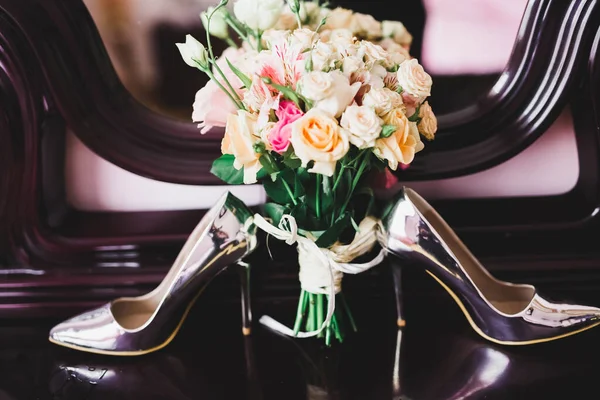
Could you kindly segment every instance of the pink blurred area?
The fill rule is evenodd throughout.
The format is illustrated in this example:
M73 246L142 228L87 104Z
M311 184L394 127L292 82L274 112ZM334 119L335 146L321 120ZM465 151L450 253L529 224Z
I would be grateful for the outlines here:
M509 57L527 1L523 0L423 0L426 13L426 23L423 40L423 48L420 62L431 75L482 74L498 72L503 69Z

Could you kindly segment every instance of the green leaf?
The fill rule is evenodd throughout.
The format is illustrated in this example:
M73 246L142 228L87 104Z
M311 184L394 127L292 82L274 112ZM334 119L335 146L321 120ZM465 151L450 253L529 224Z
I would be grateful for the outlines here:
M273 225L278 226L279 223L283 215L289 214L289 209L282 205L275 203L266 203L264 206L264 211L266 215L272 219Z
M305 202L300 202L291 210L290 215L294 217L295 218L297 222L299 227L303 227L307 226L307 219L308 213L307 206Z
M305 189L298 174L295 174L294 179L294 195L296 199L300 199L301 197L305 195Z
M294 102L300 109L300 98L299 98L297 93L292 89L286 86L281 85L274 83L271 79L267 77L262 77L263 81L282 93L285 97Z
M234 168L233 164L235 159L233 155L229 154L224 154L213 162L211 170L211 173L219 178L225 182L232 185L238 185L243 184L243 168L238 170Z
M387 138L391 136L397 129L398 128L394 125L383 125L382 130L380 136L382 138Z
M294 152L291 146L289 146L287 150L283 154L283 161L284 165L285 165L291 169L297 169L301 167L301 160L295 156Z
M294 171L286 169L276 175L274 180L265 180L263 183L264 188L269 198L270 198L277 203L291 206L294 202L292 198L294 191L293 187L294 185ZM282 181L284 179L291 191L291 193L289 193Z
M420 120L419 113L420 113L420 109L421 105L419 105L416 109L414 113L407 119L412 122L417 122Z
M249 89L250 88L252 84L252 80L246 75L242 72L236 67L226 58L227 63L229 67L236 76L240 79L243 84L245 88Z
M344 230L351 224L351 214L346 212L328 229L322 234L316 242L317 246L323 248L327 248L334 244L338 239L341 235Z
M266 173L266 174L270 175L279 172L279 169L276 163L271 156L267 153L263 153L260 157L259 160L264 169Z

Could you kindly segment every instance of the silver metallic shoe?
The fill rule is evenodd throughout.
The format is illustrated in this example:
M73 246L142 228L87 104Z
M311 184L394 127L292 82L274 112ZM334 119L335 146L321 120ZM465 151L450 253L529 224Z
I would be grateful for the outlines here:
M243 334L249 335L251 319L249 289L249 265L241 260L254 250L257 244L255 227L252 223L252 213L241 200L227 192L205 215L191 234L167 275L157 288L145 295L133 298L120 298L94 310L83 313L56 326L50 331L49 340L59 345L82 351L110 355L132 356L146 354L163 348L175 337L193 304L203 290L215 276L236 262L240 268L242 281Z
M504 282L496 279L482 266L442 218L424 199L411 189L403 188L396 197L384 219L386 231L381 243L393 257L396 264L410 267L414 265L424 268L450 295L458 305L475 331L486 340L505 345L525 345L555 340L587 330L600 324L600 308L553 301L542 296L534 286ZM394 278L397 296L401 295L399 273ZM405 326L401 314L401 300L398 296L399 326Z

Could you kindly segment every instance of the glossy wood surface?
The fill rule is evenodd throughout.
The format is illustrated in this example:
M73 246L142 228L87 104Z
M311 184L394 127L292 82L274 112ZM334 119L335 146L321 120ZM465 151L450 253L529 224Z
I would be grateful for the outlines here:
M138 175L171 182L202 184L220 183L207 171L219 148L220 131L201 137L193 124L176 121L150 111L135 100L120 83L88 11L81 0L0 0L0 127L0 316L23 317L77 311L118 296L145 293L159 282L204 210L154 212L92 213L72 209L65 196L64 142L66 127L100 156ZM564 107L572 107L581 173L575 188L561 196L441 201L432 203L491 271L517 270L530 282L540 278L535 271L543 271L550 281L568 277L573 287L585 286L590 275L596 276L600 262L600 252L594 238L600 237L600 195L599 82L600 4L593 0L530 0L509 63L496 84L470 107L440 117L440 135L405 173L407 180L461 175L482 170L520 152L547 128ZM274 300L294 295L298 284L294 250L281 244L274 262L264 253L256 258L260 271L257 292ZM361 281L366 291L378 291L377 272Z
M600 359L600 329L554 342L526 347L503 347L487 343L475 335L450 297L424 274L409 271L405 277L407 326L399 337L395 324L395 310L391 286L382 287L378 295L364 295L351 285L348 289L350 303L360 326L359 333L349 336L341 346L327 349L312 340L290 340L279 336L255 324L252 336L244 340L240 332L240 314L237 302L222 302L213 290L195 306L179 334L168 347L156 353L141 357L119 358L80 353L53 345L46 341L47 329L57 320L12 321L2 320L0 324L0 398L8 400L138 400L238 399L291 400L454 400L586 399L594 396ZM296 306L293 301L286 300L276 303L259 301L255 308L255 317L264 313L290 319ZM597 285L592 290L574 293L562 289L561 294L598 303ZM217 280L228 281L234 276L222 276Z

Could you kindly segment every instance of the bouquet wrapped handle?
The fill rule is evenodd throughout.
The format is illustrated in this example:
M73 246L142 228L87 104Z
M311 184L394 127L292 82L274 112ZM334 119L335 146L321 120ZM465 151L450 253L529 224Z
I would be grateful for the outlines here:
M273 330L288 336L302 338L307 338L316 336L328 326L332 319L335 309L335 295L341 291L341 282L343 273L356 274L366 271L381 263L385 257L385 250L381 250L376 257L365 263L351 263L352 260L371 251L378 240L381 230L381 222L375 218L367 217L360 222L359 228L352 242L347 245L336 244L327 249L319 248L313 240L299 234L297 222L292 215L284 215L278 225L274 226L259 214L254 215L254 224L267 233L285 242L289 245L298 244L300 271L299 275L302 288L311 293L328 295L327 313L321 326L314 330L306 332L296 332L288 327L269 316L262 316L259 322Z

